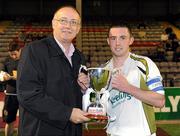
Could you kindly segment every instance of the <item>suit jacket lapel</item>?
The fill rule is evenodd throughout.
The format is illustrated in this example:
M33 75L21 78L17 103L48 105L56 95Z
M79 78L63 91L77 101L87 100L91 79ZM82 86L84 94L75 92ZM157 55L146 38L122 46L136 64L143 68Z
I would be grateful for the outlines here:
M47 38L48 47L49 47L50 56L52 57L59 56L63 56L64 54L60 47L58 45L53 37L48 37L50 38Z

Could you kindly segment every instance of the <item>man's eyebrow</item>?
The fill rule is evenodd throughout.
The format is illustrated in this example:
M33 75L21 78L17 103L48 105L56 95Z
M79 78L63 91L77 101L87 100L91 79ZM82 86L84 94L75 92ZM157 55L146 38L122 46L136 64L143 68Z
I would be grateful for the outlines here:
M121 37L129 37L126 35L120 35L122 36L118 36Z
M58 18L65 19L69 19L66 17L60 17ZM69 20L77 21L79 19L71 19Z
M112 35L108 37L129 37L127 35L123 35L115 36Z
M60 19L67 19L67 17L63 17L60 16L56 18Z

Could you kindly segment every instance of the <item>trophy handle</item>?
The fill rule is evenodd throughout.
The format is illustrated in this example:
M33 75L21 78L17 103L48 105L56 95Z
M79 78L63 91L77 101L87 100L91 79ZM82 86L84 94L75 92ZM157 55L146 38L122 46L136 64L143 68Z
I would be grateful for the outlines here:
M81 73L81 72L87 75L88 73L87 67L85 65L81 65L79 69L79 73Z

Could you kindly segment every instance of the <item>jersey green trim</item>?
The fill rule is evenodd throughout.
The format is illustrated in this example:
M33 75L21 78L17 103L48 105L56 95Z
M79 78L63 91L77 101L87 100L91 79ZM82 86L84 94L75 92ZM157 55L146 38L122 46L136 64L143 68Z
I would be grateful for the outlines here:
M140 57L134 56L131 54L130 57L131 58L136 61L139 61L140 62L145 66L146 70L146 78L147 80L147 76L149 75L149 70L147 62L145 59Z
M150 130L151 134L155 133L157 128L156 127L155 120L155 116L153 106L150 105L143 102L142 103L145 114ZM137 57L132 55L129 56L133 59L133 60L141 62L145 67L146 69L146 78L145 80L141 74L140 81L140 87L141 89L146 91L150 91L147 86L146 84L147 78L147 77L149 74L149 70L147 62L144 58Z
M150 129L151 134L155 133L156 131L155 116L153 106L150 105L143 102L142 101L143 107L147 121ZM140 84L140 88L144 90L151 91L149 90L148 89L148 88L144 79L142 75L141 74Z

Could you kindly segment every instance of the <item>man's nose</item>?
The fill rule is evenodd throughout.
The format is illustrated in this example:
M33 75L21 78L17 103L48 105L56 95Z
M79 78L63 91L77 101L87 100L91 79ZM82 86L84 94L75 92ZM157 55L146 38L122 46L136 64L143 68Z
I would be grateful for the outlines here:
M12 58L15 59L18 57L15 55L13 55Z
M64 25L67 27L71 27L71 22L69 21Z
M116 40L116 44L119 45L120 45L121 41L120 38L117 38Z

